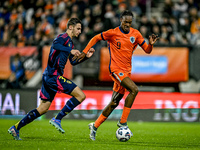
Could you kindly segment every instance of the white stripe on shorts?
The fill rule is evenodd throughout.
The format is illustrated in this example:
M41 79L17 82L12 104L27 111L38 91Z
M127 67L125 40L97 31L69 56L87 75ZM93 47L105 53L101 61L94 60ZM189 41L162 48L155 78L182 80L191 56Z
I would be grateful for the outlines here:
M117 74L116 75L113 71L113 74L117 79L121 84L121 81Z

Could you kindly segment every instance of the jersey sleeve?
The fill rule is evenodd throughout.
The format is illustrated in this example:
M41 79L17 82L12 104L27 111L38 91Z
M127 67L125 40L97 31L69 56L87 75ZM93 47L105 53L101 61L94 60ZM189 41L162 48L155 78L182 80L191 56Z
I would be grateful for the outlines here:
M54 40L52 45L53 49L63 51L68 51L70 53L72 49L73 48L64 46L65 42L67 42L67 38L62 38L64 37L60 36L55 39Z
M143 50L147 53L151 53L153 46L154 45L147 44L140 32L138 31L137 43L138 43Z
M94 36L89 42L83 51L83 52L87 54L87 53L91 47L95 45L98 41L102 40L102 38L101 34L98 34Z
M70 54L69 57L69 58L71 65L75 66L76 65L83 62L89 58L85 57L80 61L76 60L73 60L74 55Z
M103 40L108 41L109 41L114 34L115 34L114 29L109 29L111 30L108 30L104 32L101 33L101 36Z
M139 31L137 33L137 42L141 47L145 42L146 44L145 40Z
M115 30L111 29L109 30L108 30L99 34L98 34L91 39L88 44L83 51L85 53L87 53L91 47L95 45L98 41L102 40L106 40L104 41L108 40L109 42L109 40L113 35L114 31Z

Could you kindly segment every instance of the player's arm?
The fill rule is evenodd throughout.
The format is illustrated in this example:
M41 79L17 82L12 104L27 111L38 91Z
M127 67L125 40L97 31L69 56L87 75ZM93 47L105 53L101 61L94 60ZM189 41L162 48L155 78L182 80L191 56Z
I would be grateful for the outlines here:
M147 44L145 41L145 39L141 45L140 45L144 51L148 54L150 54L153 48L153 45L149 44L151 43Z
M70 54L69 58L70 62L72 65L76 65L83 62L88 59L94 54L95 50L93 48L89 48L91 49L87 52L86 57L85 57L80 61L76 60L78 59L74 60L73 59L74 55L72 54Z
M82 55L77 56L79 57L74 57L73 60L81 61L81 60L85 58L86 55L93 45L94 46L98 41L102 40L102 38L101 34L98 34L92 38L87 45L81 54Z
M92 38L87 45L83 51L86 55L87 53L90 49L91 47L95 45L98 41L102 40L102 38L101 34L98 34Z
M64 43L67 41L62 37L61 36L59 37L54 40L52 45L53 49L63 51L68 51L70 53L72 49L73 48L64 46Z
M143 43L140 45L144 51L149 54L150 54L153 48L153 46L158 39L159 39L158 35L151 34L153 35L149 36L149 42L148 46L147 44L144 40Z

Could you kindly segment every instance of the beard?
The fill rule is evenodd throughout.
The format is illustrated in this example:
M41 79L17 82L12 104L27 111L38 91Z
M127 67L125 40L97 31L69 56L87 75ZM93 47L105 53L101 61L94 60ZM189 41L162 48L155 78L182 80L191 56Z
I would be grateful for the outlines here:
M73 37L77 37L77 35L75 31L75 29L73 29L72 32Z

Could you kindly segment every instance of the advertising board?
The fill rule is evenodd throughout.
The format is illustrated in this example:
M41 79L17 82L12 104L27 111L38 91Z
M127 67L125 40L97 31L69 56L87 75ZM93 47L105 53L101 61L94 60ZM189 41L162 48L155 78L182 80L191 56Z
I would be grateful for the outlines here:
M130 114L128 120L135 121L145 121L184 122L200 122L200 94L184 93L173 93L151 92L139 92L135 100ZM0 118L11 118L22 117L30 111L38 106L40 102L39 95L40 90L37 91L33 90L0 90ZM99 115L104 107L109 103L112 96L112 91L103 91L86 90L82 91L86 94L86 99L68 115L64 118L79 119L88 119L95 120ZM44 116L49 119L56 115L62 108L65 104L71 97L65 94L56 94L55 98L51 105L49 111ZM124 98L120 102L118 107L111 114L108 119L118 120L121 116L124 103ZM128 94L127 92L125 96Z
M37 47L33 46L28 46L26 47L20 47L22 48L14 47L0 47L0 79L4 80L9 78L7 77L9 77L11 73L10 64L11 56L12 58L15 54L19 53L23 60L22 60L24 65L26 77L28 79L32 78L39 66L39 61L34 59L38 56Z
M131 79L135 82L140 82L144 83L147 82L170 83L174 83L186 81L188 80L189 72L188 65L189 67L189 49L184 47L178 47L174 48L170 47L154 47L153 50L151 54L146 54L141 48L137 48L134 52L132 58L132 64ZM100 66L99 79L101 81L112 81L109 75L109 70L110 56L108 48L104 47L101 50Z

